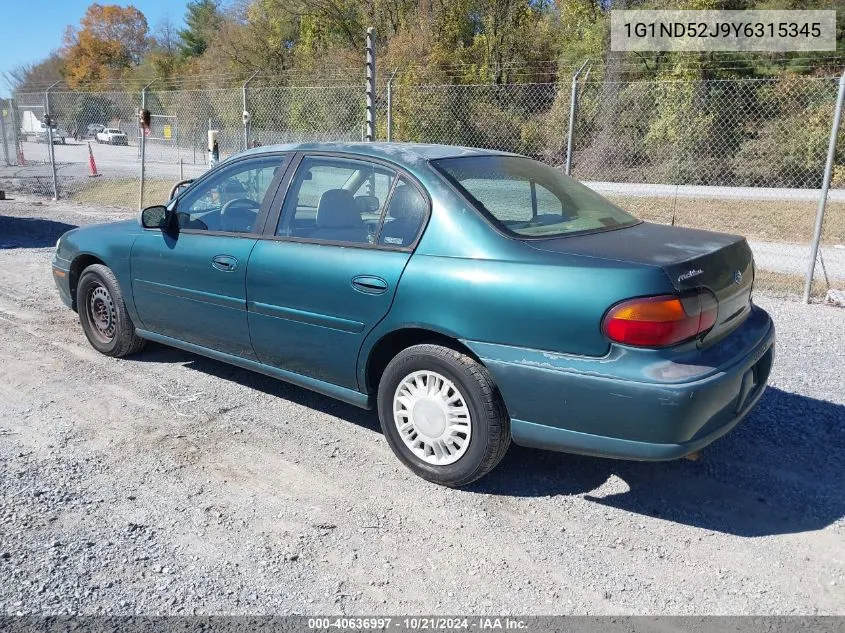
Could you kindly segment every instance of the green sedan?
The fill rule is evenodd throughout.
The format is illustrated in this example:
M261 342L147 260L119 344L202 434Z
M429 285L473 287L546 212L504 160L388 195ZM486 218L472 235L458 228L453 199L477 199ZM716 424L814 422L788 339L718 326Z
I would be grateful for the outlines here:
M95 350L118 358L140 352L147 340L169 345L272 376L364 408L377 408L384 435L397 457L419 476L446 486L464 486L493 470L511 444L622 459L665 460L693 454L729 431L749 413L763 393L774 358L774 329L770 316L751 301L755 265L743 237L642 222L554 168L518 155L452 146L366 143L264 146L231 157L179 191L166 205L148 207L134 220L73 229L58 241L52 272L63 302L78 313L83 331Z

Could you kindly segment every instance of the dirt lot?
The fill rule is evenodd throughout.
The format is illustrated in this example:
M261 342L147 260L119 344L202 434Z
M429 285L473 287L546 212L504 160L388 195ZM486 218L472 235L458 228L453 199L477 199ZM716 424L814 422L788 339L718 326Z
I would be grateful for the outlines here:
M426 613L845 614L845 310L760 296L758 301L773 314L778 328L778 351L770 388L752 418L706 452L701 462L627 463L512 448L497 470L467 491L448 490L423 482L401 467L382 438L375 415L221 363L155 345L128 361L105 358L88 346L75 315L60 304L48 268L56 238L71 226L121 217L125 213L60 203L40 206L18 201L0 205L0 613Z

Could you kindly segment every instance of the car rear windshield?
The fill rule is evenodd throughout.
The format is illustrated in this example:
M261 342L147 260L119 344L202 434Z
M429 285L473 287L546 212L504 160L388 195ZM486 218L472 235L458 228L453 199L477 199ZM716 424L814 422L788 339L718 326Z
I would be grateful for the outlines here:
M533 238L546 238L578 233L613 229L638 223L638 219L610 202L587 187L568 177L559 170L534 160L514 156L484 155L434 160L433 164L443 174L504 231L518 237Z

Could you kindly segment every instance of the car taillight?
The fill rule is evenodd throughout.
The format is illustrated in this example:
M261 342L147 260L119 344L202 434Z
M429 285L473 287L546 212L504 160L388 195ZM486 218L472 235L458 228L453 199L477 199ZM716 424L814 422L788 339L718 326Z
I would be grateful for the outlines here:
M617 304L608 311L603 321L602 330L606 336L615 342L627 345L647 347L665 347L689 340L708 331L716 322L718 306L715 296L707 290L700 290L691 294L677 295L665 295L632 299Z

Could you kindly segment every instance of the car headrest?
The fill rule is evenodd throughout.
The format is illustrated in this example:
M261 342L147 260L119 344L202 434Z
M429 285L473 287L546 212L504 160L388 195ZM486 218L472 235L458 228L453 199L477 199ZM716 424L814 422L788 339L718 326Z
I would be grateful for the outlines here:
M229 178L222 183L221 187L221 191L230 194L236 193L239 194L243 194L247 192L246 187L240 181L235 178Z
M362 219L353 195L350 191L343 189L332 189L324 192L320 198L316 218L316 223L319 228L350 227L355 227L362 224Z
M412 220L417 220L426 213L425 202L420 193L413 187L409 185L398 185L394 191L389 204L388 211L388 215L397 220L405 219Z

